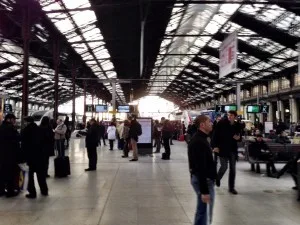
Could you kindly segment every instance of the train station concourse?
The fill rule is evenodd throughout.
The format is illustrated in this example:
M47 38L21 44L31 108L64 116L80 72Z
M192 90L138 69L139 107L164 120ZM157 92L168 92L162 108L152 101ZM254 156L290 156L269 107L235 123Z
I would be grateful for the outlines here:
M300 0L60 0L0 0L0 225L225 225L300 225Z

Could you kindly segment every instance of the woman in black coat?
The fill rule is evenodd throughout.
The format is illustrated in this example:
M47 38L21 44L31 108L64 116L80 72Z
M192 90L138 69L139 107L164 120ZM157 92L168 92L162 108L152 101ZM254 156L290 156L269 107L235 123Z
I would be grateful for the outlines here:
M42 122L41 120L40 128L42 136L42 145L46 154L47 157L46 160L47 167L46 172L46 177L50 177L49 173L48 175L49 162L49 158L50 156L54 156L54 133L50 124L50 120L49 117L43 117Z

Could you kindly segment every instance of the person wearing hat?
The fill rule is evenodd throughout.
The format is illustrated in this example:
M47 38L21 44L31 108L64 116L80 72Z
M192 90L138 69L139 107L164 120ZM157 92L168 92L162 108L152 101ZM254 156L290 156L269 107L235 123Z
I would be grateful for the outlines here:
M267 165L267 175L271 177L274 175L271 175L277 173L277 171L274 164L274 158L273 154L269 151L269 147L263 139L263 137L261 134L257 134L255 140L249 146L249 155L255 159L258 160L268 161ZM256 170L259 174L260 171L260 167L258 163L256 166ZM271 174L271 170L272 168L272 172Z
M26 122L26 127L22 130L21 134L22 142L22 149L24 156L25 160L29 167L29 173L28 192L30 193L25 196L28 198L36 198L37 196L36 190L34 182L34 173L36 173L42 196L48 196L48 187L46 182L47 156L46 152L44 151L43 144L43 136L41 130L34 122L33 117L24 117L24 121Z
M16 117L12 114L6 115L4 120L0 127L0 196L6 195L6 197L13 197L18 195L18 192L15 191L15 179L17 172L17 164L19 163L20 155L20 136L18 132L15 127Z

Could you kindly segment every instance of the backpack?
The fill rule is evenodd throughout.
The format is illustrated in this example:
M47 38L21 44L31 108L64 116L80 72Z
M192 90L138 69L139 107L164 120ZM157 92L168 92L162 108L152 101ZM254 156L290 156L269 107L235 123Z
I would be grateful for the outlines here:
M137 135L140 136L142 135L142 129L140 124L138 122L137 125Z

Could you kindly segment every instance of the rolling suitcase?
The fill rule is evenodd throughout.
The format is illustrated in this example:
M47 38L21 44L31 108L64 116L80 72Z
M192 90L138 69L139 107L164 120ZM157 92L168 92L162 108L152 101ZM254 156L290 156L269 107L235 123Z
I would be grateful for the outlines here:
M56 157L54 160L55 173L55 177L65 177L71 174L70 170L70 166L69 157L67 156L65 157Z

